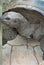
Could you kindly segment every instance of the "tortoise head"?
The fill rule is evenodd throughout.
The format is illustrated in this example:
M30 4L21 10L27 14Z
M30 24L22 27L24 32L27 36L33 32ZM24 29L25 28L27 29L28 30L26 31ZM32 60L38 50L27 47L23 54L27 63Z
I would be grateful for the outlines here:
M19 17L21 17L20 14L12 11L11 12L7 12L5 13L0 17L1 23L8 25L11 27L15 28L18 27L19 23Z

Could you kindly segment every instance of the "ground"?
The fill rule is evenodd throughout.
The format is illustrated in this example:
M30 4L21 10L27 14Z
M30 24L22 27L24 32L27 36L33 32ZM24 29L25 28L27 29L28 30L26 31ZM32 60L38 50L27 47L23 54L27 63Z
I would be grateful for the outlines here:
M40 42L39 42L36 40L28 40L28 49L26 45L27 44L27 40L23 38L18 35L19 36L15 37L17 38L11 41L8 41L7 44L2 47L3 48L2 52L3 56L2 59L3 57L3 65L44 65L44 62L42 58L43 54L43 53L40 47ZM11 46L12 48L12 53L10 52L11 50ZM10 55L11 55L11 56L10 57Z

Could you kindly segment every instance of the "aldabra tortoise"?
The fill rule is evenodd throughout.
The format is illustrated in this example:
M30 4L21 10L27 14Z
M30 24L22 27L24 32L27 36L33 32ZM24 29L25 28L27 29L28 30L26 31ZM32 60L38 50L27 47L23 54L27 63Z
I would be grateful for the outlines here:
M24 5L24 6L21 5L21 6L20 5L15 7L16 7L5 12L4 14L2 15L1 20L1 22L13 28L16 28L19 34L22 36L26 38L29 39L29 38L34 38L34 39L40 40L40 47L41 47L44 53L44 41L43 40L44 39L44 11L38 8L31 6L28 5L27 6ZM40 39L41 39L41 40ZM44 55L43 55L44 56Z

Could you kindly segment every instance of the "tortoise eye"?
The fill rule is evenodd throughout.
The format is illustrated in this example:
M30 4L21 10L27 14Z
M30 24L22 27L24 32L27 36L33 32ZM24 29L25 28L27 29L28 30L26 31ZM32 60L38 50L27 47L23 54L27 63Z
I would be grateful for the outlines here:
M9 20L11 19L8 17L4 19Z

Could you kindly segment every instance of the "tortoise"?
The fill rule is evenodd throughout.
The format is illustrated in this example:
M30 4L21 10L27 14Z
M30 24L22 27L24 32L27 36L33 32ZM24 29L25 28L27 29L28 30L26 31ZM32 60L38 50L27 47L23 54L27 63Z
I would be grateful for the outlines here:
M44 58L44 41L43 43L44 37L44 11L36 7L28 5L19 5L15 6L15 7L4 12L1 18L0 17L1 22L11 27L12 28L14 28L18 31L19 35L20 35L28 39L32 38L36 39L40 41L40 46L43 52L43 60Z

